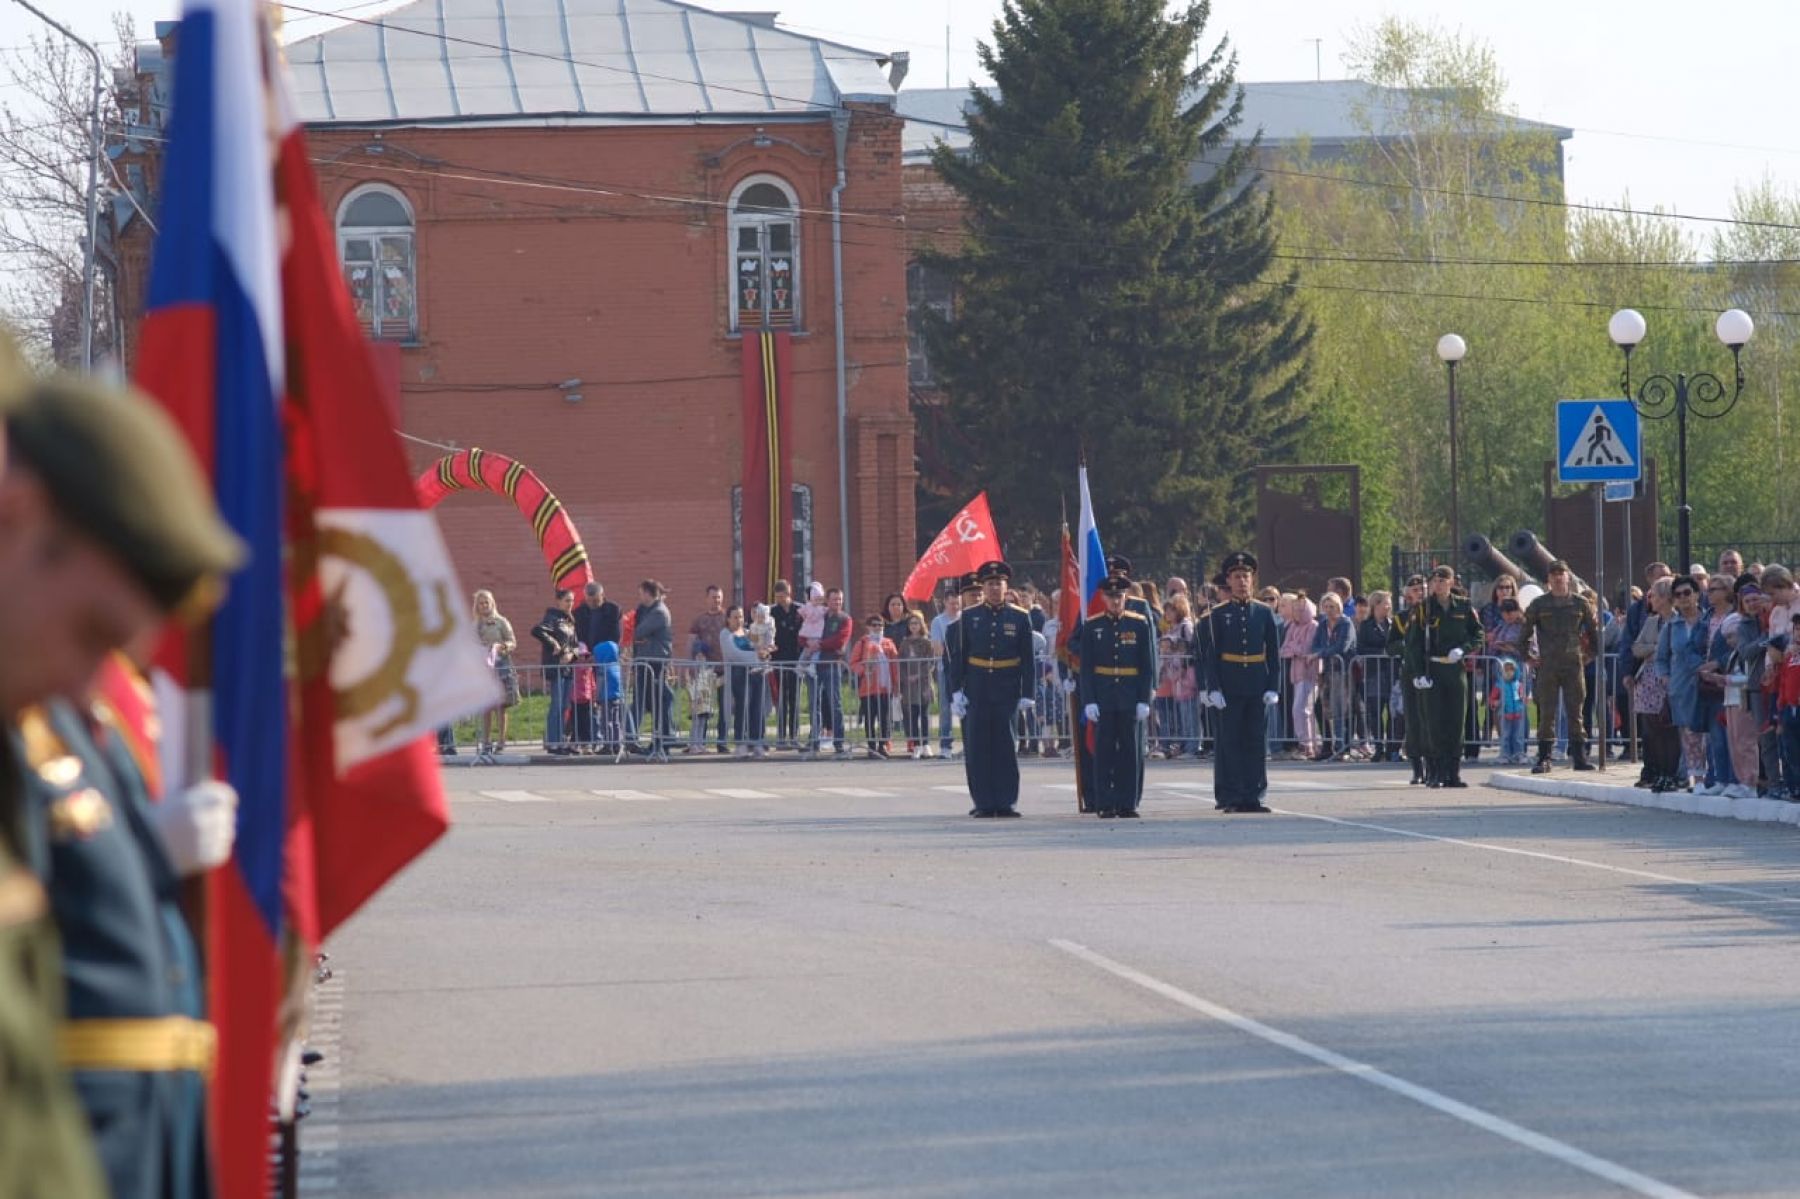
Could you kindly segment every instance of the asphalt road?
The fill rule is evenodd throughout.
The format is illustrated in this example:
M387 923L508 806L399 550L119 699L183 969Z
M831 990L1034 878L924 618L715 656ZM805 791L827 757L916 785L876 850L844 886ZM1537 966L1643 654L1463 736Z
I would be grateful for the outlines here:
M1066 764L1029 765L1020 821L970 821L955 763L736 764L711 759L662 767L493 768L452 771L456 829L330 945L336 971L327 1023L341 1078L310 1131L306 1193L363 1196L1487 1196L1800 1195L1800 842L1794 829L1469 790L1428 792L1381 768L1279 768L1270 816L1214 814L1206 766L1155 768L1141 822L1077 817Z

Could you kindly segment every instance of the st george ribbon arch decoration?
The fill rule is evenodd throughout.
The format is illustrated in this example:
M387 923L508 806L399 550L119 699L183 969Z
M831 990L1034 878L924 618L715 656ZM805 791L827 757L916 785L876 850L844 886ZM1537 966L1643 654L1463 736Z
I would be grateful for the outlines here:
M431 509L453 492L467 490L483 491L507 497L530 522L556 589L580 590L595 578L584 546L565 508L528 467L502 454L473 448L447 455L418 477L415 486L423 508Z

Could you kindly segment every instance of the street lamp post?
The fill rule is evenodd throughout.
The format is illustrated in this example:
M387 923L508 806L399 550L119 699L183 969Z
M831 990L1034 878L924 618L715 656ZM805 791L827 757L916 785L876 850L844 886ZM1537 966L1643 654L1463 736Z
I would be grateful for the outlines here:
M1713 373L1656 374L1646 378L1634 395L1631 385L1630 366L1632 351L1643 341L1648 327L1642 314L1630 308L1617 311L1609 321L1608 334L1625 356L1621 382L1622 392L1642 416L1653 420L1675 416L1677 427L1678 483L1678 570L1684 573L1691 564L1691 509L1688 496L1687 444L1689 415L1714 420L1728 414L1741 396L1745 382L1740 353L1755 333L1752 318L1739 308L1724 311L1715 322L1715 334L1733 355L1734 385L1728 395L1725 383Z
M1461 552L1461 535L1459 501L1458 449L1456 372L1458 364L1466 356L1467 347L1463 338L1453 333L1447 333L1439 339L1436 349L1438 356L1446 364L1448 380L1451 515L1451 540L1453 556Z

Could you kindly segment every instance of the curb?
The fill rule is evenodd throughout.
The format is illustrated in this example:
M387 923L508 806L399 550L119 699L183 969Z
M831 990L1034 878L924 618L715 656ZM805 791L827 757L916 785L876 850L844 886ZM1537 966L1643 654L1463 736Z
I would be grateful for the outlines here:
M1535 795L1665 810L1679 813L1754 822L1800 825L1800 803L1758 798L1744 799L1697 795L1683 791L1658 794L1628 785L1496 772L1489 777L1487 785L1497 789Z

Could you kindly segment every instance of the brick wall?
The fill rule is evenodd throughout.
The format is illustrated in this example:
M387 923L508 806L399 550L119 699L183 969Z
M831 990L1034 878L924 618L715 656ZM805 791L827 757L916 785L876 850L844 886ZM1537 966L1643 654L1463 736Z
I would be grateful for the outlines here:
M612 598L629 604L641 577L667 584L678 626L685 629L706 584L732 580L731 488L740 481L740 340L729 333L726 202L738 181L763 171L783 177L799 197L802 324L794 336L793 477L814 490L815 575L830 584L841 580L830 195L837 166L829 121L765 126L642 126L570 128L321 130L309 138L329 217L354 186L379 181L403 193L415 214L420 336L399 353L403 431L425 441L503 451L533 468L569 511ZM881 109L856 110L847 149L843 256L853 605L871 607L904 578L913 561L912 435L906 397L905 239L901 210L899 123ZM466 588L489 587L523 634L548 603L548 578L527 523L503 498L462 493L439 506L440 520ZM857 440L863 428L881 428L882 452L865 457ZM414 467L425 469L441 452L409 441ZM556 385L580 378L576 404Z

